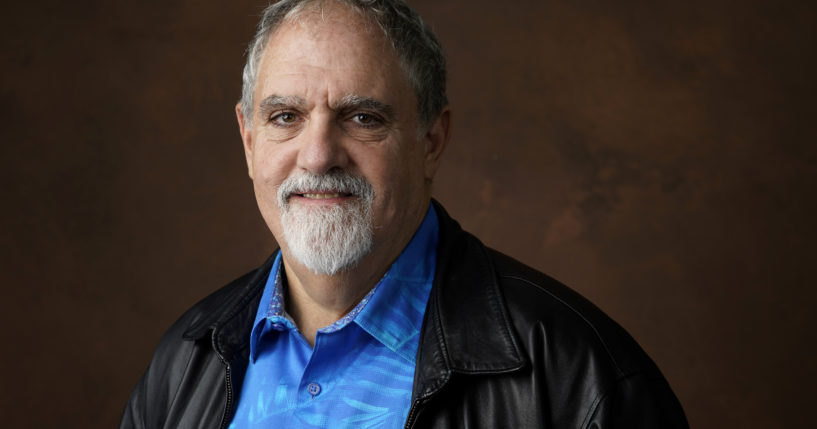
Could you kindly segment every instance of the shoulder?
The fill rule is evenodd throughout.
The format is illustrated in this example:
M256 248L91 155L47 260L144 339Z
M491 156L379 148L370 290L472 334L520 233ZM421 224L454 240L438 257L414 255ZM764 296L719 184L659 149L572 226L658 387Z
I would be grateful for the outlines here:
M443 311L448 326L464 320L471 326L478 322L483 329L492 329L484 324L503 325L495 332L501 332L506 324L514 331L516 340L530 358L541 356L543 346L551 361L558 357L560 362L590 362L599 368L584 368L598 373L603 368L604 379L614 379L641 371L657 371L652 362L628 333L588 300L556 280L504 254L486 246L476 237L461 228L436 201L435 207L440 223L440 242L438 250L438 276L445 288L440 288Z
M204 340L204 344L209 348L211 344L209 336L214 330L220 329L239 313L254 314L268 274L273 257L270 257L263 265L240 276L199 301L181 315L170 327L163 336L154 354L152 366L158 361L167 362L192 347L200 340Z
M556 280L497 251L486 248L494 267L496 278L521 347L530 363L530 371L548 380L551 400L557 402L568 420L583 423L582 427L688 427L680 404L658 368L640 346L623 328L581 295Z
M230 318L238 311L245 309L249 302L259 297L270 269L271 264L269 259L265 264L237 278L199 301L184 313L169 331L179 333L184 339L195 339L202 336Z
M493 249L485 248L494 266L495 274L511 318L520 335L530 335L532 329L538 329L547 334L552 344L558 345L560 352L573 354L594 353L596 362L605 362L613 372L612 376L626 376L635 372L656 370L654 364L628 332L596 306L578 293L551 277Z
M223 392L223 366L222 359L214 347L215 341L210 335L240 312L247 313L254 312L253 303L258 301L264 282L259 279L266 277L270 264L266 263L260 267L243 275L199 301L179 317L163 335L153 354L150 364L132 393L123 415L121 427L162 427L168 421L185 416L178 410L192 404L191 410L204 414L215 411L201 408L197 404L205 404L210 399L199 396ZM212 384L213 389L200 389L193 387L199 384ZM180 396L179 392L189 392Z
M252 280L263 267L244 274L216 290L200 300L185 311L178 318L164 333L155 351L153 359L155 361L167 354L171 354L187 342L194 341L204 338L234 308L241 297L247 295L247 287L252 284Z

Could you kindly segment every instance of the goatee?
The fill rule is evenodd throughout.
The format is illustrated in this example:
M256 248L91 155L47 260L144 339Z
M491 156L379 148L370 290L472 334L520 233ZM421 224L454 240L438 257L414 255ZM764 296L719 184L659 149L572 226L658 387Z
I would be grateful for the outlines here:
M355 266L371 250L373 239L371 207L374 199L374 188L365 179L351 175L342 171L333 171L322 175L306 173L286 179L278 188L278 203L281 210L281 220L284 238L290 253L296 260L316 274L332 275ZM306 193L336 193L348 197L346 202L340 204L320 205L291 203L290 196Z

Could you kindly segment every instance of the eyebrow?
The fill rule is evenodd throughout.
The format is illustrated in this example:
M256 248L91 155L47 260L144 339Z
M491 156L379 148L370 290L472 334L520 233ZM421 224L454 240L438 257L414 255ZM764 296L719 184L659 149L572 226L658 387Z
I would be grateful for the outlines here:
M273 111L284 108L290 108L294 107L299 108L304 108L307 103L303 98L296 96L284 96L273 94L263 99L259 104L259 113L264 117Z

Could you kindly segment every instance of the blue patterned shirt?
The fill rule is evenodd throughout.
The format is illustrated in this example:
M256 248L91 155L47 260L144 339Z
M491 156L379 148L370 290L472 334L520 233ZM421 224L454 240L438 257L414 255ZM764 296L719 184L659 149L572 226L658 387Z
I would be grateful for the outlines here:
M250 359L230 429L257 428L400 428L404 425L410 406L416 355L422 322L435 271L438 236L438 222L435 210L431 206L413 238L377 285L346 315L334 323L318 330L313 349L284 310L284 285L281 279L281 254L276 256L261 299L250 340Z

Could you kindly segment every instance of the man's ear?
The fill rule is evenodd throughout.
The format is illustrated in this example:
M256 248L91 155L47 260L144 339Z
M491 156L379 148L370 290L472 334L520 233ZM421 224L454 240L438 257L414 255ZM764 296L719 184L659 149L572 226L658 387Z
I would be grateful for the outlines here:
M235 105L235 109L244 150L248 169L248 174L251 179L253 178L253 165L252 160L253 148L251 124L251 118L245 118L243 113L241 101Z
M447 145L450 135L450 127L451 113L449 107L445 105L440 114L428 130L424 136L425 148L425 179L430 182L435 175L440 163L442 153Z

